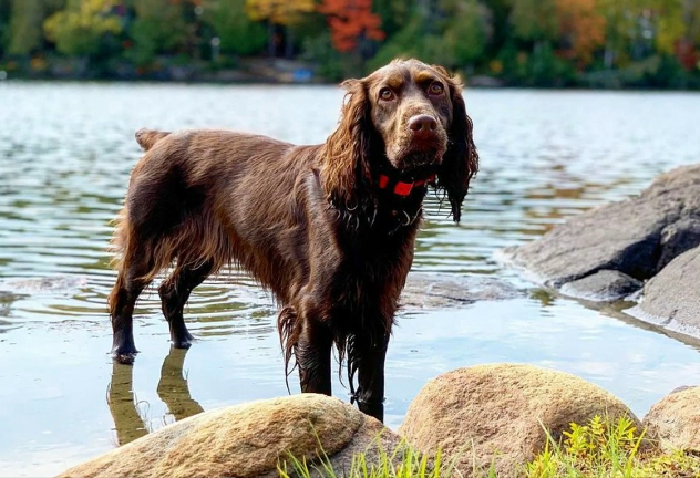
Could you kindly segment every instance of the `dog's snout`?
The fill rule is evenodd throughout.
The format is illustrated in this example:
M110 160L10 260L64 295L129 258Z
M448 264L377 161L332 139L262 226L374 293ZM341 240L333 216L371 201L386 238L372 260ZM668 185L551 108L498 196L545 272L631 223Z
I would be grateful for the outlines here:
M408 122L408 125L414 135L428 135L433 133L437 127L437 123L434 117L425 113L420 115L415 115L410 118Z

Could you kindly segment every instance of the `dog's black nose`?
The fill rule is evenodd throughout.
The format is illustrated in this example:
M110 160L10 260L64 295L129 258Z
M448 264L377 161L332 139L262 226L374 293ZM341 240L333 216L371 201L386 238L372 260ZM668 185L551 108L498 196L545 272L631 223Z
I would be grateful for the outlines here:
M421 136L428 135L434 132L437 126L436 120L433 116L425 114L420 115L415 115L410 118L408 124L414 135L419 135Z

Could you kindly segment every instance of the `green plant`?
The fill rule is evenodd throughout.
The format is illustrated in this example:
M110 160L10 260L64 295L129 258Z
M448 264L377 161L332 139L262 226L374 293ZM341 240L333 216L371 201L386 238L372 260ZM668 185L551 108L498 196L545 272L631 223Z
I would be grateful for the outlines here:
M639 432L633 421L627 417L621 417L616 420L606 420L597 415L584 425L571 424L569 431L564 432L564 439L561 445L547 432L547 444L544 451L525 466L525 477L532 478L621 478L694 477L700 476L700 460L681 451L670 454L663 453L645 438L645 430ZM645 441L647 446L643 448Z

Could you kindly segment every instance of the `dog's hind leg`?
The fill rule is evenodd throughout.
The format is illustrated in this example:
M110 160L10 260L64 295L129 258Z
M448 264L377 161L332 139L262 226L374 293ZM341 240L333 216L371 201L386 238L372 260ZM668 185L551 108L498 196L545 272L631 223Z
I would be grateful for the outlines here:
M214 261L210 259L197 267L178 266L173 273L159 288L159 295L161 299L163 313L168 323L172 342L175 348L185 349L190 347L194 337L188 331L184 319L184 307L192 291L206 279L214 268Z

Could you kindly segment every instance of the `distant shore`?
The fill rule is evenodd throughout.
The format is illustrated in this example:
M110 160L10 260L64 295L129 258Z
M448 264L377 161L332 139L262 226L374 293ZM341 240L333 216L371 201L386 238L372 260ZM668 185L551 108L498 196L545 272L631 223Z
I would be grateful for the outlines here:
M195 63L175 64L165 59L147 68L138 67L129 63L112 64L109 68L91 68L87 62L74 59L53 60L40 63L0 63L0 82L15 81L103 82L174 83L199 84L231 84L302 85L337 85L342 79L324 76L317 64L281 59L243 59L236 61L234 65L213 65L209 63ZM628 70L612 70L579 74L575 81L563 81L548 85L540 85L510 80L487 74L466 74L460 71L466 87L478 89L588 90L615 91L700 91L700 81L688 81L680 78L675 82L670 82L672 86L655 84L646 80L644 75L632 76ZM362 76L359 71L354 77Z
M190 77L185 79L177 78L156 78L147 76L130 78L122 78L109 76L99 77L86 77L26 76L9 76L3 79L0 70L0 85L14 83L66 83L85 84L89 83L98 84L102 83L143 84L165 85L169 84L200 85L229 85L252 86L258 85L277 86L338 86L339 81L334 81L320 78L304 81L282 80L263 76L259 77L249 76L240 79L234 70L221 76L213 75L205 75ZM591 85L544 86L521 84L505 84L501 82L494 82L470 81L467 77L464 82L465 88L477 90L521 90L548 91L631 92L653 92L700 93L700 88L667 88L654 86L634 85L607 86Z

